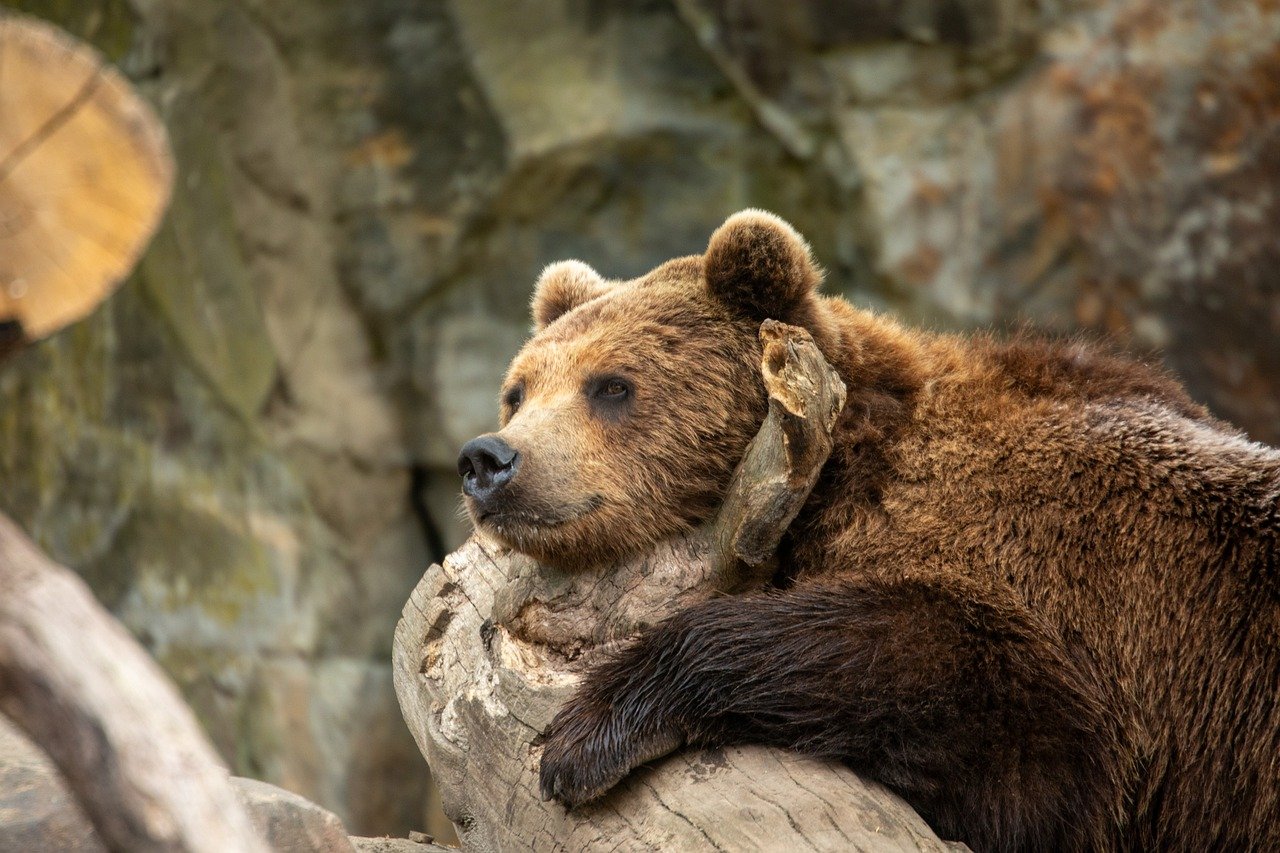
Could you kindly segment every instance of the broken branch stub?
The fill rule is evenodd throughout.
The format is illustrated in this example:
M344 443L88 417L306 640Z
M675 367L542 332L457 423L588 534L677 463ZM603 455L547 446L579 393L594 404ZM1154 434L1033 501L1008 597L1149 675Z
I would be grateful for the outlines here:
M833 429L845 403L846 389L838 374L826 361L806 331L772 320L766 320L759 331L762 345L762 376L769 400L769 413L736 471L711 531L713 545L711 554L720 592L735 592L761 584L770 577L775 554L780 539L808 497L832 449Z
M638 770L600 801L567 812L559 804L541 801L536 787L540 752L533 744L593 660L687 605L764 582L773 551L807 497L831 449L831 431L844 402L844 388L804 330L769 321L762 327L763 377L771 400L767 420L739 466L719 517L700 530L658 544L652 551L620 565L569 574L544 566L478 535L426 573L407 603L395 635L393 669L402 712L427 760L464 847L469 850L614 848L628 850L706 849L819 849L948 850L903 801L843 767L760 746L676 753Z

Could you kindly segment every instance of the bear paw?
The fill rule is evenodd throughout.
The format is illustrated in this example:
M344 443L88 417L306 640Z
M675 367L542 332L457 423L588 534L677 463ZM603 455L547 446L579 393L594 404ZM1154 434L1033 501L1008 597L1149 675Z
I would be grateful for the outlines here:
M539 775L540 790L543 800L557 800L570 809L599 798L616 786L637 766L664 756L680 747L684 739L673 733L658 733L646 735L626 731L608 711L601 712L572 702L558 714L539 741L544 746Z

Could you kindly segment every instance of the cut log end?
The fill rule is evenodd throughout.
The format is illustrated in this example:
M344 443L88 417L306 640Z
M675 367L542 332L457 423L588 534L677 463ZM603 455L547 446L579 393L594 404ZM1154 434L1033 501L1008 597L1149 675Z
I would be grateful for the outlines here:
M86 316L127 276L158 225L170 195L175 167L162 122L122 75L104 61L94 49L38 19L6 12L0 15L0 177L0 322L8 331L0 337L0 354L14 349L14 330L22 332L21 341L32 342Z

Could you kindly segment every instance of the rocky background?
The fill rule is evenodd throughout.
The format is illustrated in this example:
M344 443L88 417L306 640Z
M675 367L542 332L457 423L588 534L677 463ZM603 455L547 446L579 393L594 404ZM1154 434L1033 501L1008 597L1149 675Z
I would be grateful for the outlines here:
M1262 441L1280 442L1280 2L1272 0L251 0L0 0L0 5L45 17L97 45L132 78L166 118L180 167L173 206L137 275L97 314L0 370L0 509L15 516L57 559L78 569L177 680L234 772L271 781L331 808L359 835L440 829L426 769L396 710L388 665L393 622L425 565L461 540L453 459L462 441L492 426L499 374L529 329L525 308L536 272L550 260L578 256L612 277L632 276L671 256L698 251L725 215L746 205L773 208L810 236L834 291L932 328L1043 326L1111 335L1136 352L1155 353L1185 378L1194 395Z

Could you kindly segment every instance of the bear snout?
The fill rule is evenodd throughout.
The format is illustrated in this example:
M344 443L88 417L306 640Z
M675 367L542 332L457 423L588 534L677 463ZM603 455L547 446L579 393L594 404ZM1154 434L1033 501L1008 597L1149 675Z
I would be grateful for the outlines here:
M470 440L462 447L458 460L458 471L463 480L463 492L481 505L485 504L504 488L514 477L521 459L520 454L504 440L495 434L486 434Z

